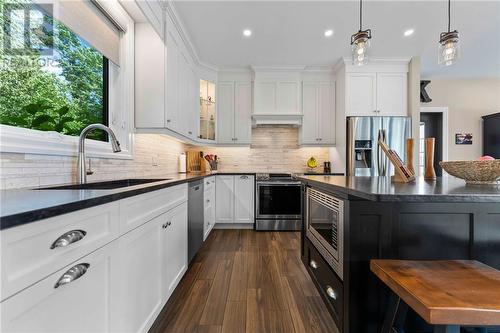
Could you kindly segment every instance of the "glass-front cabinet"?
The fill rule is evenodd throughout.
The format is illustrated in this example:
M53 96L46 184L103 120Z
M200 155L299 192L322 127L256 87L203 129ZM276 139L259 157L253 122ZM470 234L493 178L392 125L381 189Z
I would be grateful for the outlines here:
M215 91L216 83L205 80L200 80L200 102L199 106L200 112L200 132L199 139L211 140L215 141L216 108Z

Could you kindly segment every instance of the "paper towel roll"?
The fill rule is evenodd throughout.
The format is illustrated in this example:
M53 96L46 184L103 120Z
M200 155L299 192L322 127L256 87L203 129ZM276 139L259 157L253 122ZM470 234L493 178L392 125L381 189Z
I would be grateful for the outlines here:
M178 166L180 174L181 173L186 173L186 155L185 153L181 153L179 156Z

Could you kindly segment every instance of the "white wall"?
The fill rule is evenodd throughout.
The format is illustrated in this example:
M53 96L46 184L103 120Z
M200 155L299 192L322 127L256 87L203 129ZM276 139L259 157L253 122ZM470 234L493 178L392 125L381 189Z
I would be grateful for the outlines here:
M473 160L479 158L482 154L482 121L481 116L490 114L500 112L500 78L498 79L432 79L426 90L432 99L432 103L422 103L421 106L440 106L449 108L449 135L448 139L449 147L449 160ZM455 133L473 133L473 145L455 145Z

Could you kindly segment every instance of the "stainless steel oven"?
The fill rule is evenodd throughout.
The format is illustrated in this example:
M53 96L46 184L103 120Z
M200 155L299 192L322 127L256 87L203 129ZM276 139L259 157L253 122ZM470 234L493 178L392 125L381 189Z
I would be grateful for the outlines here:
M343 257L344 225L344 201L331 195L312 188L308 187L306 191L306 233L307 237L326 260L341 279L343 281Z
M302 217L302 186L300 181L294 180L290 174L258 174L256 178L256 230L300 230Z

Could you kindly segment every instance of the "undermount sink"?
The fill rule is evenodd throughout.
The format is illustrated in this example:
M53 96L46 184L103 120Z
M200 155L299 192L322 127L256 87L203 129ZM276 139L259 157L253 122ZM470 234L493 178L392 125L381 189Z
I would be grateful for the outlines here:
M76 184L59 186L40 188L36 190L78 190L82 189L99 190L113 189L132 186L162 181L171 180L166 178L164 179L127 179L111 181L99 182L80 184Z

